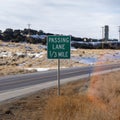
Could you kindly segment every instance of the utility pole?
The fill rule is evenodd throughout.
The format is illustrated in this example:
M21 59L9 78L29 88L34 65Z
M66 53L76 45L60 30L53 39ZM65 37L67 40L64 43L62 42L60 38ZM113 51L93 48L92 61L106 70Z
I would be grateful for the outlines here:
M28 26L28 33L27 37L28 37L26 40L25 47L25 51L27 57L27 42L29 38L30 40L30 28L31 24L27 24Z
M104 27L100 27L102 28L102 50L104 48L103 44L104 38Z
M58 59L58 69L57 73L58 85L58 96L60 96L60 59Z
M30 38L30 28L31 24L28 24L28 35Z
M102 41L104 38L104 27L100 27L102 28Z
M118 26L119 28L118 33L119 31L119 42L120 40L120 26Z

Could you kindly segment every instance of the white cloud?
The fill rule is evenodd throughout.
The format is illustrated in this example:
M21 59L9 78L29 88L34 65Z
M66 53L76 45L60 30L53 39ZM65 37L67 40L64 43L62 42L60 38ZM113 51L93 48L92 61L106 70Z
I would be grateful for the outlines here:
M119 6L120 2L119 0L112 1L114 0L90 0L92 1L84 0L59 0L61 1L53 0L1 0L0 9L0 24L1 28L0 29L4 29L10 27L14 29L18 28L22 29L26 27L27 27L28 22L32 24L32 28L37 29L41 29L47 32L61 33L64 34L71 34L77 36L83 37L87 37L100 38L101 36L101 27L107 24L111 26L110 29L112 31L110 36L113 38L118 38L117 33L116 35L115 29L119 29L115 26L119 26L120 15L119 17L120 10Z

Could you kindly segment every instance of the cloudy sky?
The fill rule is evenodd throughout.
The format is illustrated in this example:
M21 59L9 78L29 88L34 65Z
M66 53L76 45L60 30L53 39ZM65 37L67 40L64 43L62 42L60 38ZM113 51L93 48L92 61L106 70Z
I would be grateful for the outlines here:
M1 30L5 30L6 28L21 29L27 28L27 24L31 23L31 28L33 29L42 30L46 32L50 32L62 34L72 35L82 37L97 38L101 38L102 36L102 29L101 27L105 25L109 25L110 33L110 38L118 38L118 26L120 26L120 0L0 0L0 28Z

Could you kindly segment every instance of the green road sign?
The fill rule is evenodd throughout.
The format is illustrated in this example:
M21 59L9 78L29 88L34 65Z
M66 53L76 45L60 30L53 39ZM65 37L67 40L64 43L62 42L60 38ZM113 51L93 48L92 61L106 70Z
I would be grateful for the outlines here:
M70 59L70 48L71 44L70 46L71 38L70 36L48 36L47 43L47 55L48 59Z

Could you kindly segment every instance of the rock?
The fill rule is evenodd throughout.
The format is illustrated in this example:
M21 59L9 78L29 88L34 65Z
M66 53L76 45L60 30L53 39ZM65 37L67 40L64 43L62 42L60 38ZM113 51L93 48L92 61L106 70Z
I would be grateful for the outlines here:
M4 114L9 115L14 115L12 111L8 108L9 109L4 109L3 112Z

